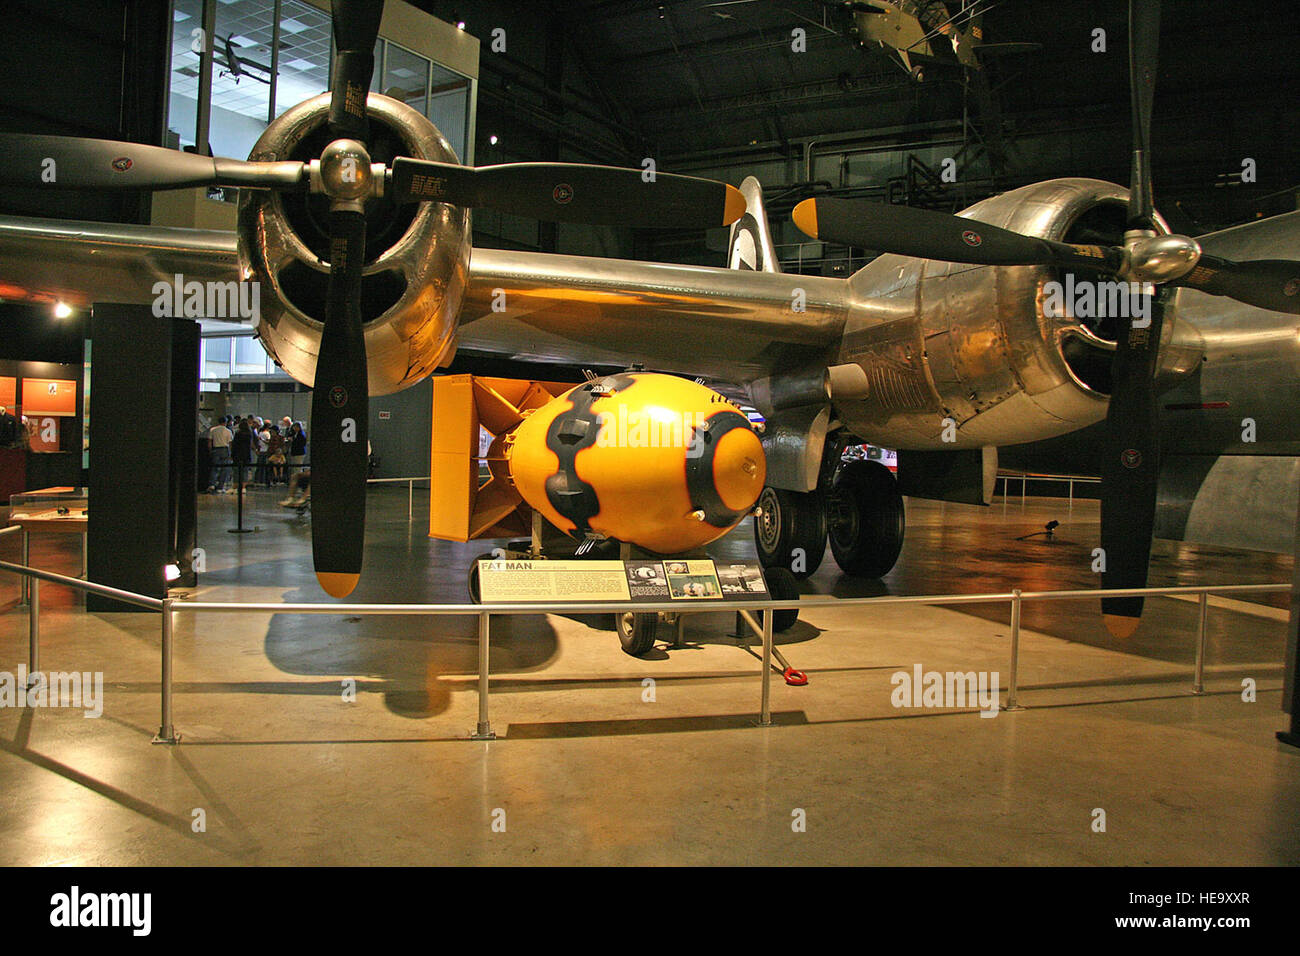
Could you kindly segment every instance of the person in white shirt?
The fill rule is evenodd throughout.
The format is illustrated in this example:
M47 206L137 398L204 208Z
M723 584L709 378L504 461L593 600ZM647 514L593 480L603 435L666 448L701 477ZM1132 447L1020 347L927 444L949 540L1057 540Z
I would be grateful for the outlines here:
M207 489L208 493L222 493L228 480L231 461L231 446L233 439L233 434L227 426L228 416L219 420L208 432L208 440L211 453L212 468L209 485Z

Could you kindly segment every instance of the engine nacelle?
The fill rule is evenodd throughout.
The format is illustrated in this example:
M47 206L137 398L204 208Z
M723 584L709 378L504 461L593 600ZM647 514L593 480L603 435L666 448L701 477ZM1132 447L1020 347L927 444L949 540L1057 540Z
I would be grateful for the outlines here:
M1051 267L991 267L882 255L851 278L854 300L838 362L861 365L867 377L869 400L836 406L846 425L886 446L907 449L950 449L1011 444L1049 438L1101 421L1106 415L1116 325L1048 306L1049 283L1076 284ZM1092 179L1062 179L1026 186L980 202L959 214L971 220L974 234L982 221L1028 235L1083 244L1122 244L1127 193L1123 187ZM1184 352L1165 348L1178 333L1172 307L1165 310L1161 359ZM1074 277L1083 283L1114 282L1113 278L1081 271Z
M362 306L371 395L388 394L418 382L451 359L455 349L456 321L467 283L470 248L469 211L436 202L399 205L384 197L367 201L367 257L362 286ZM242 280L261 282L261 314L255 332L270 355L288 373L303 384L313 384L328 281L328 200L316 194L241 189L237 235ZM397 156L454 163L459 161L448 142L427 118L400 101L373 92L366 101L371 130L368 144L372 162L388 164ZM331 139L327 124L330 96L323 94L295 106L270 123L248 158L267 161L316 159Z
M723 396L690 380L653 373L622 373L576 386L527 416L515 429L498 438L488 456L495 475L501 468L522 498L563 532L578 538L590 533L631 543L661 555L689 552L725 535L752 509L765 483L766 471L762 446L747 418Z

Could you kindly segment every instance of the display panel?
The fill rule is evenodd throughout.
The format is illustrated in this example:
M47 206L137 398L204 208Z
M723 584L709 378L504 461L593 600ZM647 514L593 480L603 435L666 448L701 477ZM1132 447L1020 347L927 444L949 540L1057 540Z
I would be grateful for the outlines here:
M58 416L71 417L76 415L76 402L77 384L75 380L65 380L30 378L24 378L22 383L23 413L29 416Z

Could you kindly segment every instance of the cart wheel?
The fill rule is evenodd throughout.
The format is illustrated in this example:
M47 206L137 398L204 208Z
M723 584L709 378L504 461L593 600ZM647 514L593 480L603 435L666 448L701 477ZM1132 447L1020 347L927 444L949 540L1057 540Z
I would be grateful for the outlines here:
M481 603L479 565L479 561L493 559L497 557L495 553L489 552L479 555L470 565L467 582L471 602L477 604Z
M658 621L658 613L638 613L629 611L616 614L616 629L623 650L630 655L640 657L652 650L655 644Z
M788 569L777 566L764 569L764 575L769 593L774 600L794 600L800 597L798 582L794 574ZM799 608L778 611L773 612L773 632L785 632L798 621Z

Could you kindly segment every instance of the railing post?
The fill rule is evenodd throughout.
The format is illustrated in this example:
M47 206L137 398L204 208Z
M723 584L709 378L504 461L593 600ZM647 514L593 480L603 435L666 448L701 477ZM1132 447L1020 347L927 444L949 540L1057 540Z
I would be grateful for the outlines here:
M161 611L161 641L160 646L161 668L161 710L160 729L152 742L156 744L177 744L181 739L174 729L172 713L172 676L174 625L173 599L165 597Z
M25 567L30 567L30 554L29 533L25 526L21 533L20 563ZM20 594L19 607L28 606L30 597L32 579L27 575L20 575Z
M1011 653L1007 703L1004 709L1008 711L1015 711L1023 709L1018 703L1018 664L1021 616L1021 590L1017 588L1012 591L1011 614Z
M770 726L772 722L771 716L770 699L771 667L773 636L773 626L774 612L770 606L763 613L763 662L760 722L762 726Z
M1193 693L1198 695L1204 693L1204 662L1207 634L1208 602L1208 591L1202 591L1199 597L1199 607L1197 633L1197 644Z
M408 481L408 525L413 521L413 478Z
M28 612L29 618L29 658L28 667L29 673L34 678L40 669L40 579L24 575L23 578L30 583L30 587Z
M490 726L488 705L489 693L489 644L490 636L489 613L483 611L479 616L479 677L478 686L479 708L477 728L471 739L480 740L490 740L496 737Z

